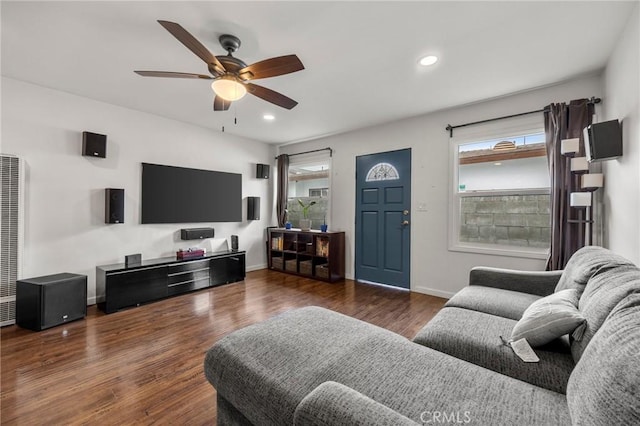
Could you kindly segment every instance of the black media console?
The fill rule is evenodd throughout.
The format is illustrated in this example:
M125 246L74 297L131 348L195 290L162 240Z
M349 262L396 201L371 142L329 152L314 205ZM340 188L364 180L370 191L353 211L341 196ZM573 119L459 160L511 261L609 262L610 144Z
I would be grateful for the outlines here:
M200 289L245 280L245 251L222 251L190 259L178 259L171 257L143 260L139 265L126 267L124 263L100 266L96 267L96 295L104 295L104 301L97 305L106 313L112 313L125 308L135 306Z

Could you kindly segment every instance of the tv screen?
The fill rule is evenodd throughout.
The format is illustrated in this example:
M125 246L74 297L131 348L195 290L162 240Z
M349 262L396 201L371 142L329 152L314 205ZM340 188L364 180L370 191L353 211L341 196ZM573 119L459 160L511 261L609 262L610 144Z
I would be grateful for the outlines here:
M141 224L216 222L237 222L242 221L242 174L178 167L146 163L142 163L141 216Z

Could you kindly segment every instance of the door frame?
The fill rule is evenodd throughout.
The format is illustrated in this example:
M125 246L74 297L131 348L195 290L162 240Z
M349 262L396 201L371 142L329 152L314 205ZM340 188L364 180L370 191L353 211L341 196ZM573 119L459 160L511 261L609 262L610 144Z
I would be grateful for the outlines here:
M413 155L411 147L368 153L355 156L355 188L354 213L354 281L358 281L388 286L400 290L411 290L412 277L411 272L412 254L412 214L413 216L412 205L413 187L412 183ZM359 279L358 274L358 253L357 246L361 231L358 219L359 210L357 201L358 199L358 158L371 155L394 153L401 151L408 151L409 155L409 175L408 179L409 185L409 192L408 196L410 225L408 227L408 235L409 241L408 246L406 274L407 284L407 288L395 285Z

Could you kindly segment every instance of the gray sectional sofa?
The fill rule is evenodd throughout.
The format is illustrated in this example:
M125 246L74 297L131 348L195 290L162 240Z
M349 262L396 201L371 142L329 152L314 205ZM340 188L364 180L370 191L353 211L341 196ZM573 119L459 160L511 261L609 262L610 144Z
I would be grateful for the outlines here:
M601 247L586 247L575 253L563 272L527 272L475 267L470 274L470 285L454 296L436 316L411 341L391 332L352 318L318 307L300 308L234 332L217 342L205 355L205 375L217 391L218 425L374 425L457 424L582 425L640 424L640 270L630 262ZM535 350L541 362L524 364L499 337L509 337L516 323L532 303L554 292L572 288L581 293L577 309L587 321L581 340L561 337Z

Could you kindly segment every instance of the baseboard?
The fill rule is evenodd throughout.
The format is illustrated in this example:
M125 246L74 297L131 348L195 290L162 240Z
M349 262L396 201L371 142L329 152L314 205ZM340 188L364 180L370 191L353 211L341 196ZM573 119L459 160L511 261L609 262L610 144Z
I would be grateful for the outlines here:
M415 292L429 295L443 298L450 299L456 292L448 292L436 289L420 286L415 286L417 287L412 287L408 290ZM347 273L346 278L354 280L353 276L349 276Z
M450 299L456 293L454 292L449 292L431 288L420 286L416 286L411 288L411 291L448 299Z
M246 268L246 272L256 271L258 270L267 269L268 267L267 263L263 264L248 266Z
M88 306L93 305L98 303L97 301L97 297L93 296L95 297L88 297L87 300L87 304Z

